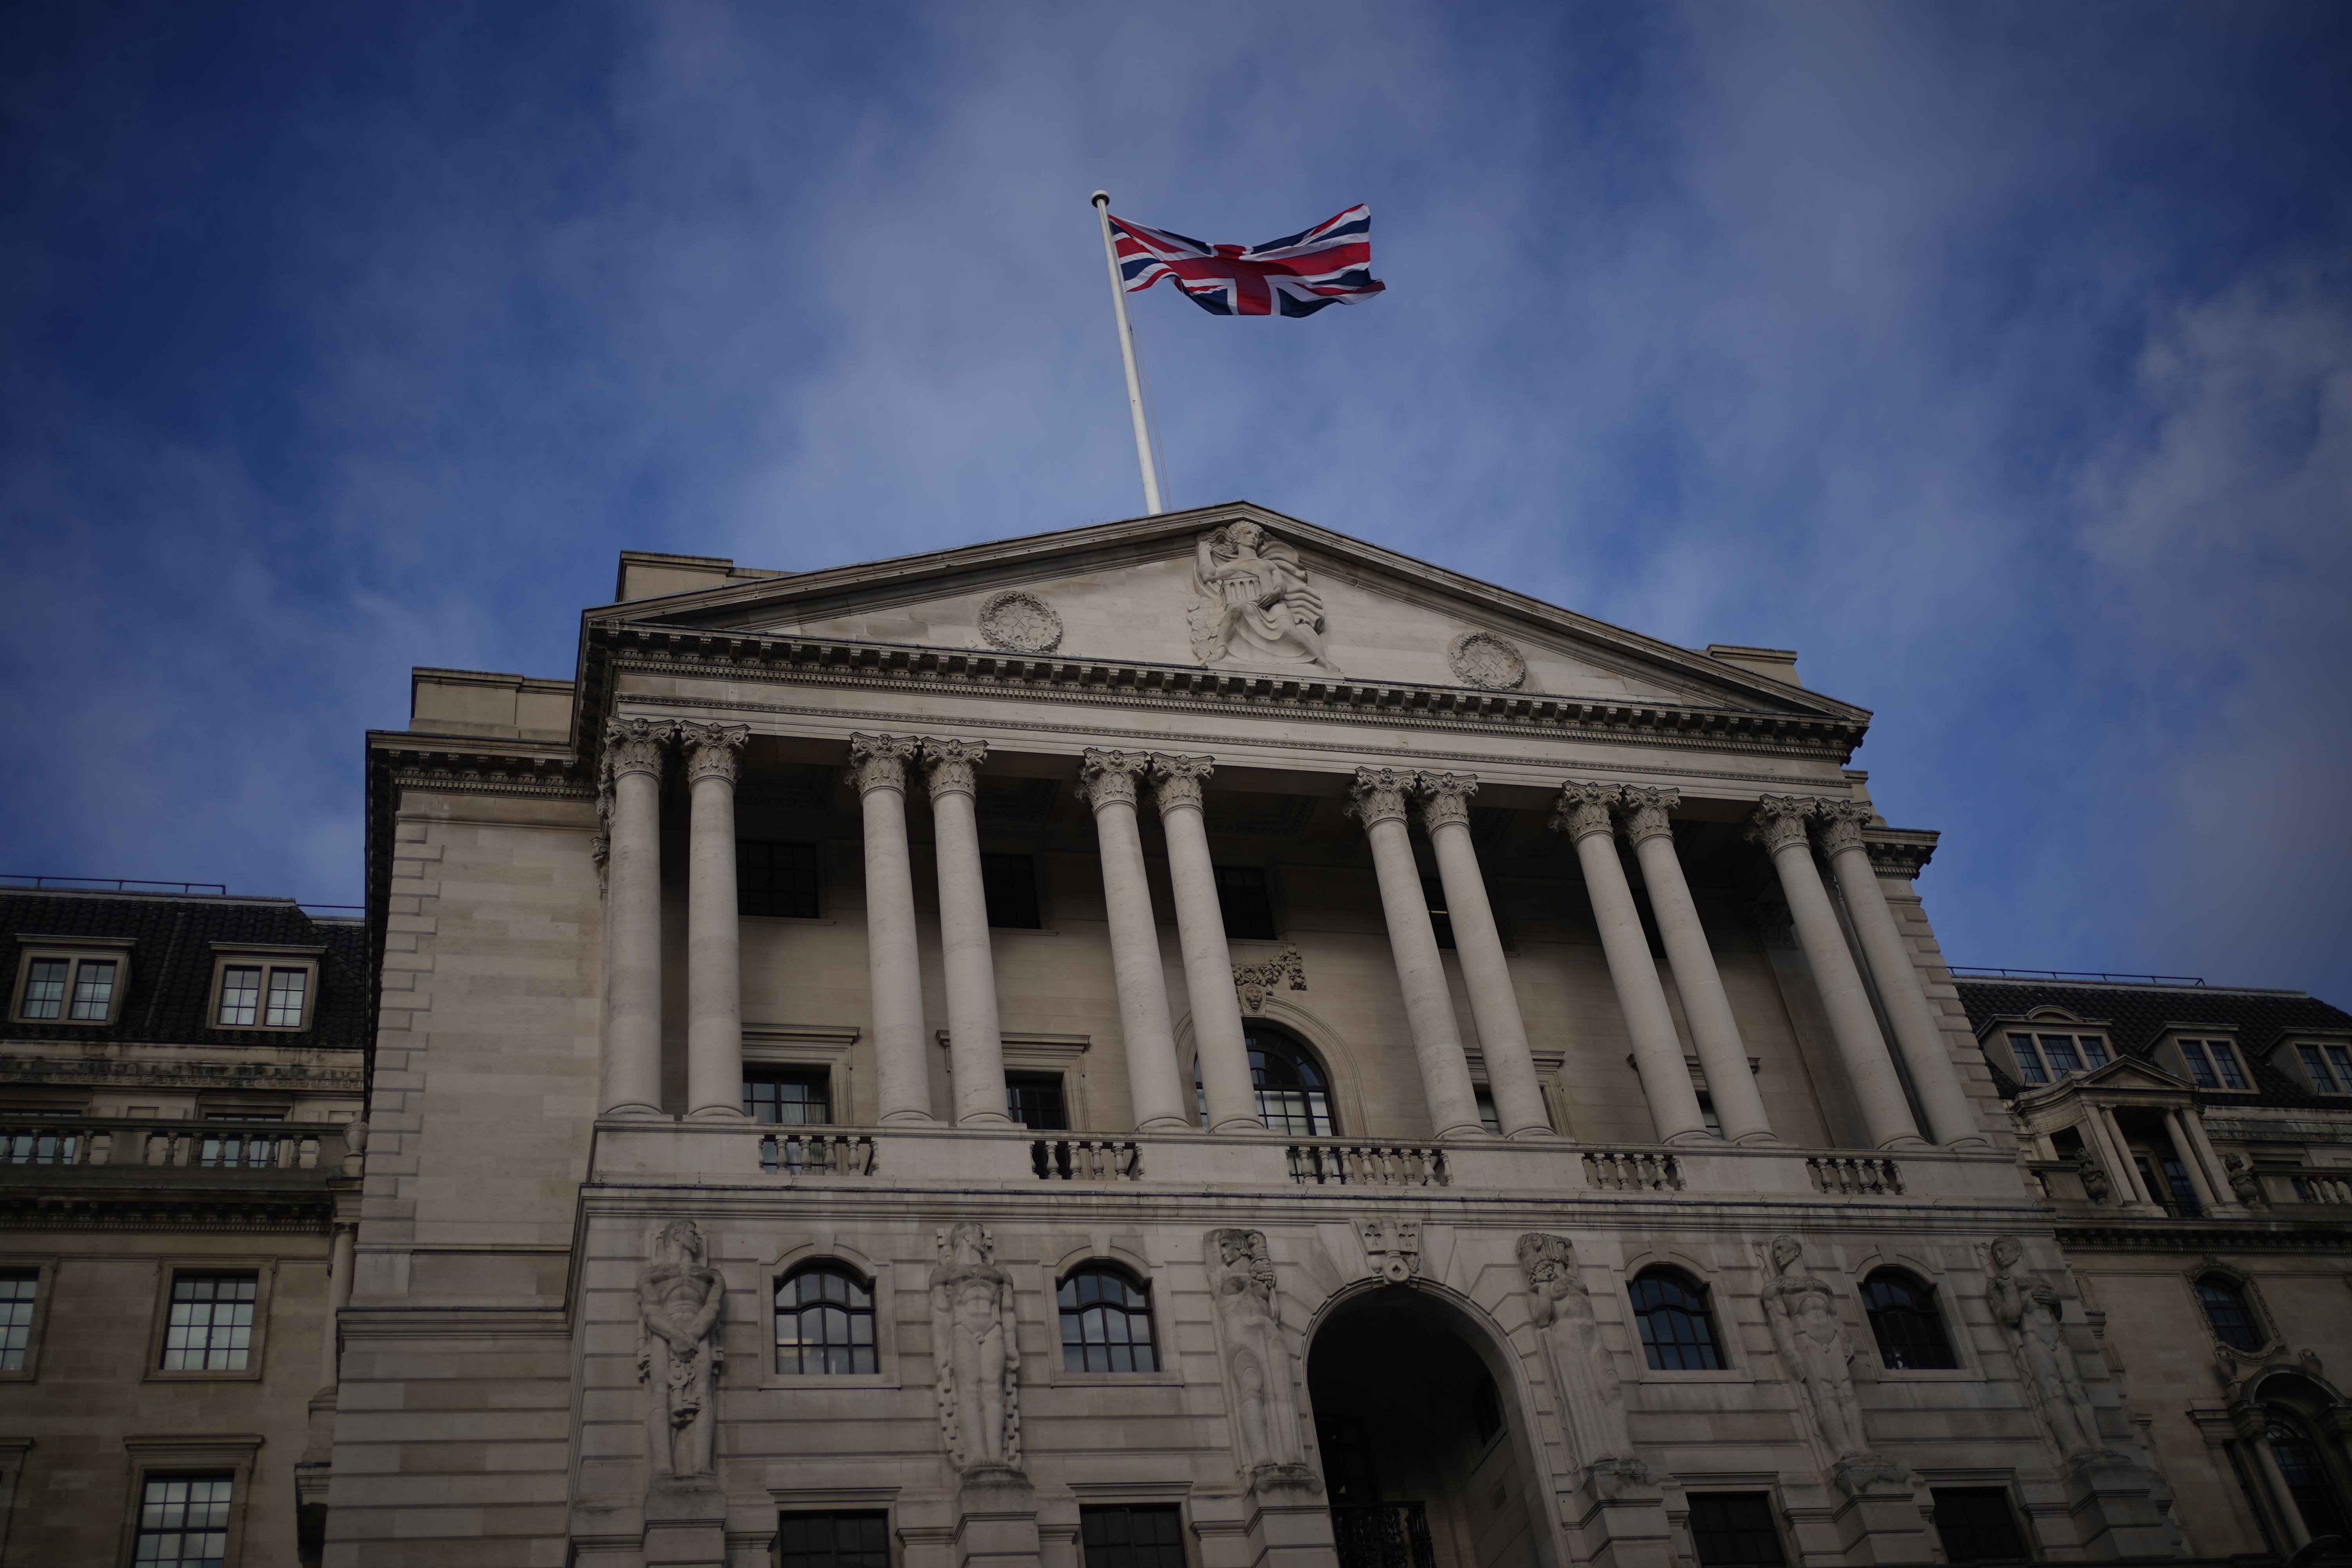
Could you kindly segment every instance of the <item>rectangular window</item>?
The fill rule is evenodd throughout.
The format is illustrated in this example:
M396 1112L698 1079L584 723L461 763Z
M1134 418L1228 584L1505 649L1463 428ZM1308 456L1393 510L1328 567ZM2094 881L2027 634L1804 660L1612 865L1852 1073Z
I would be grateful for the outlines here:
M2007 1037L2021 1081L2031 1084L2042 1084L2050 1081L2030 1036L2011 1033Z
M144 1479L133 1560L134 1568L220 1568L226 1560L233 1479L227 1475L147 1475Z
M2039 1036L2039 1042L2053 1078L2082 1071L2082 1063L2076 1052L2074 1040L2071 1036Z
M174 1278L163 1363L163 1370L241 1370L247 1366L258 1278L253 1273L181 1273Z
M780 1568L889 1568L887 1514L878 1511L786 1513L780 1515L777 1541Z
M2109 1058L2102 1037L2078 1037L2078 1041L2087 1068L2095 1070L2107 1064Z
M1278 933L1271 904L1270 887L1265 870L1256 867L1218 866L1214 869L1220 906L1228 939L1275 940Z
M216 1021L223 1027L251 1027L257 1021L262 973L260 966L230 965L224 968Z
M15 1269L0 1272L0 1372L21 1372L26 1365L39 1277L37 1270Z
M2312 1045L2304 1045L2297 1047L2299 1056L2312 1082L2313 1087L2318 1093L2330 1094L2348 1091L2339 1089L2319 1047Z
M2207 1041L2222 1089L2242 1090L2250 1086L2241 1067L2233 1046L2224 1040Z
M1069 1128L1062 1076L1056 1073L1014 1072L1007 1073L1008 1112L1014 1121L1034 1131L1064 1131Z
M1425 877L1420 879L1437 946L1442 950L1452 951L1455 949L1455 941L1441 879Z
M232 963L221 966L214 1026L226 1028L299 1029L305 1026L312 972L310 966Z
M111 1013L117 969L115 961L84 959L78 963L69 1016L71 1021L105 1022Z
M1697 1559L1704 1568L1748 1568L1752 1565L1781 1568L1785 1561L1774 1523L1769 1496L1763 1493L1694 1494L1689 1494L1689 1525Z
M743 1110L754 1122L790 1125L819 1125L830 1123L829 1075L822 1070L787 1070L761 1068L745 1070L743 1084Z
M2193 1217L2201 1213L2195 1190L2182 1161L2177 1156L2164 1155L2158 1161L2171 1198L2170 1209L2179 1215Z
M1487 1132L1499 1135L1501 1131L1498 1111L1490 1087L1479 1085L1475 1088L1475 1104L1482 1127Z
M2342 1092L2352 1093L2352 1049L2341 1045L2329 1045L2326 1049L2327 1057L2335 1070L2336 1078Z
M983 889L989 924L992 928L1042 930L1041 910L1033 858L1029 856L1011 854L984 854L981 856Z
M309 974L305 969L280 969L270 971L264 1018L265 1026L274 1028L299 1028L302 1023Z
M1933 1489L1933 1515L1948 1562L1960 1563L2024 1560L2028 1554L2004 1490L1997 1488Z
M745 916L814 919L820 914L817 852L814 844L740 840L737 844L737 888L739 912Z
M1718 1137L1723 1136L1720 1117L1709 1090L1699 1088L1696 1092L1705 1128L1709 1133Z
M34 959L28 965L26 984L20 1006L20 1016L26 1020L52 1020L61 1017L71 963L66 959Z
M1184 1568L1179 1510L1175 1504L1087 1506L1081 1508L1081 1532L1086 1568Z
M2208 1089L2219 1089L2220 1083L2202 1044L2197 1041L2182 1040L2179 1047L2192 1080L2199 1087Z
M28 956L22 972L22 989L15 999L15 1016L24 1021L51 1021L101 1025L111 1021L120 1000L125 967L120 958L60 953Z

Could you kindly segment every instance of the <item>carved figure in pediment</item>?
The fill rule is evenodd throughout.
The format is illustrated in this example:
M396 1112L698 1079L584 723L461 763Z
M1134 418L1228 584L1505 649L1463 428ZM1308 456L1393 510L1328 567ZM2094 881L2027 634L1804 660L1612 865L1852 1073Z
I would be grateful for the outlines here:
M1804 1268L1801 1238L1784 1234L1770 1243L1769 1258L1774 1277L1762 1289L1761 1302L1777 1352L1799 1388L1801 1402L1834 1458L1843 1458L1869 1452L1850 1365L1856 1352L1850 1334L1839 1318L1832 1287Z
M725 1291L719 1274L709 1265L706 1245L694 1221L681 1218L667 1223L657 1235L653 1261L638 1274L640 1328L636 1361L639 1376L648 1386L647 1436L649 1470L656 1479L704 1477L713 1473L714 1395L723 1352L716 1338Z
M1196 544L1194 589L1197 600L1188 617L1194 657L1205 664L1234 661L1256 666L1306 664L1337 675L1324 644L1326 612L1295 549L1273 538L1257 523L1242 521L1202 536Z
M2094 1411L2071 1348L2065 1343L2061 1324L2061 1300L2054 1288L2019 1268L2023 1246L2014 1236L1994 1239L1987 1252L1986 1300L1994 1321L2000 1326L2041 1417L2063 1454L2071 1456L2102 1447Z
M1526 1282L1530 1316L1540 1336L1560 1415L1577 1465L1634 1484L1648 1479L1648 1468L1635 1455L1629 1429L1623 1389L1614 1359L1599 1336L1590 1296L1580 1276L1572 1245L1567 1238L1542 1232L1521 1235L1515 1251Z
M1209 1268L1231 1398L1239 1419L1244 1448L1244 1468L1253 1474L1264 1468L1294 1469L1304 1464L1290 1345L1281 1321L1276 1274L1263 1231L1222 1228L1209 1236Z
M931 1276L933 1352L940 1429L951 1462L960 1470L1017 1469L1021 1462L1014 1295L1011 1276L993 1261L993 1237L978 1223L961 1221L937 1233L938 1264Z

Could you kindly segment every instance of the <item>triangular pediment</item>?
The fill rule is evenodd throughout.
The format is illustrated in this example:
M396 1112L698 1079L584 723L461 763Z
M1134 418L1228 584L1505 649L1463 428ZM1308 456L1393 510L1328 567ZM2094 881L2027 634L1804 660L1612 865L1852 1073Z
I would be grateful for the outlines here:
M1664 643L1244 503L1230 504L818 572L767 578L599 609L592 617L742 633L1270 674L1320 680L1464 687L1537 697L1676 704L1865 719L1864 711L1689 649Z

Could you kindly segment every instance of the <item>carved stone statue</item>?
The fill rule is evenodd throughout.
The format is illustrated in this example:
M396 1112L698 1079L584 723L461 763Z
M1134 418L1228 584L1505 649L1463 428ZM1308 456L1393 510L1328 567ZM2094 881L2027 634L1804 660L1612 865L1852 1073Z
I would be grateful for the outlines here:
M1338 675L1323 643L1325 608L1294 548L1270 538L1258 524L1243 521L1202 536L1196 544L1194 588L1198 599L1188 618L1194 657L1205 665L1231 661L1255 666L1306 664Z
M2260 1177L2244 1155L2231 1154L2225 1157L2228 1184L2239 1202L2248 1206L2264 1206L2265 1201Z
M718 1368L724 1355L716 1335L722 1310L724 1288L719 1272L709 1266L705 1242L693 1220L680 1218L665 1225L656 1241L654 1261L639 1274L640 1330L636 1362L639 1376L648 1386L647 1438L650 1474L657 1480L707 1477L713 1473L714 1404Z
M1304 1463L1290 1347L1280 1319L1276 1276L1262 1231L1221 1228L1209 1237L1209 1268L1229 1386L1242 1432L1245 1471L1299 1472Z
M1851 1363L1855 1352L1851 1335L1838 1318L1835 1294L1826 1282L1804 1269L1801 1238L1782 1234L1770 1243L1769 1255L1774 1276L1761 1291L1761 1303L1778 1354L1798 1385L1804 1408L1833 1456L1842 1459L1869 1452L1852 1376Z
M961 1472L985 1469L1017 1470L1021 1464L1014 1295L1010 1275L993 1262L993 1240L978 1223L960 1222L937 1233L939 1263L931 1274L932 1338L940 1428L950 1460Z
M2092 1203L2105 1203L2111 1194L2112 1186L2104 1171L2094 1162L2086 1159L2077 1163L2076 1169L2087 1196Z
M2024 1249L2016 1237L1997 1237L1989 1249L1985 1292L1989 1310L2001 1328L2040 1415L2063 1454L2069 1457L2103 1448L2093 1407L2082 1383L2074 1353L2063 1337L2060 1297L2050 1285L2016 1268Z
M1592 1473L1597 1486L1610 1479L1637 1483L1648 1480L1648 1468L1636 1457L1628 1426L1624 1394L1613 1357L1600 1339L1589 1294L1579 1274L1572 1245L1567 1238L1542 1233L1526 1233L1517 1241L1517 1257L1526 1280L1530 1314L1542 1342L1562 1422L1576 1463Z

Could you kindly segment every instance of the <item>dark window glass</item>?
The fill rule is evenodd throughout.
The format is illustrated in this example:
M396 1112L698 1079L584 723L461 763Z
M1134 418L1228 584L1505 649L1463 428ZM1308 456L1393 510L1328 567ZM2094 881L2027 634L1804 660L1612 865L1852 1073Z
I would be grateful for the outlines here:
M2234 1047L2228 1042L2216 1040L2208 1043L2222 1088L2234 1090L2242 1090L2250 1086L2241 1068Z
M2218 1089L2220 1084L2201 1042L2183 1040L2179 1047L2192 1080L2199 1088Z
M2252 1352L2261 1350L2268 1338L2260 1327L2242 1289L2225 1278L2209 1275L2197 1281L2196 1290L2214 1335L2224 1344L2242 1351Z
M2005 1492L1999 1488L1933 1489L1934 1519L1948 1561L1955 1563L2021 1560L2029 1556Z
M1447 903L1441 879L1425 877L1421 879L1425 900L1437 946L1444 950L1452 951L1456 947Z
M1079 1372L1152 1372L1158 1370L1148 1293L1118 1270L1102 1265L1081 1268L1062 1282L1056 1294L1066 1370Z
M1747 1568L1750 1565L1780 1568L1784 1561L1768 1496L1762 1493L1706 1494L1689 1494L1689 1524L1698 1562L1706 1568Z
M2103 1039L2098 1037L2078 1037L2078 1041L2087 1068L2094 1069L2106 1065L2108 1057Z
M1723 1136L1720 1117L1709 1090L1705 1089L1697 1089L1695 1094L1702 1115L1703 1124L1708 1132L1718 1137Z
M1226 935L1234 939L1273 940L1278 935L1272 909L1267 874L1261 868L1219 865L1213 869Z
M38 1275L35 1270L0 1270L0 1371L16 1372L25 1369L28 1353L30 1332L37 1300Z
M2159 1163L2172 1199L2171 1207L2177 1214L2194 1217L2201 1212L2194 1186L2181 1160L2175 1155L2161 1156Z
M272 1136L246 1133L207 1134L201 1142L198 1155L200 1168L273 1168L278 1164L281 1152L279 1140ZM207 1121L253 1121L283 1122L284 1113L233 1111L206 1113Z
M1483 1375L1472 1397L1469 1412L1480 1443L1489 1442L1503 1430L1504 1421L1499 1394L1492 1375Z
M105 1022L111 1009L117 970L116 962L83 959L79 962L75 977L69 1018L74 1021Z
M2326 1047L2327 1056L2335 1070L2340 1092L2352 1093L2352 1050L2344 1046L2330 1045Z
M776 1371L782 1374L873 1373L877 1370L873 1299L870 1288L842 1266L820 1263L797 1268L780 1284L775 1296Z
M988 921L992 928L1042 930L1041 910L1033 859L1030 856L1013 854L984 854L981 857L983 889Z
M1720 1370L1724 1365L1702 1287L1672 1270L1655 1269L1645 1272L1632 1282L1630 1292L1649 1367L1654 1370Z
M1899 1370L1948 1370L1958 1365L1930 1289L1894 1269L1874 1271L1864 1281L1862 1296L1885 1366Z
M887 1514L878 1512L793 1512L780 1515L777 1541L782 1568L889 1568Z
M0 1163L17 1164L77 1163L79 1152L79 1134L18 1129L0 1132ZM10 1118L69 1114L57 1111L17 1110L6 1112Z
M2335 1080L2317 1046L2305 1045L2297 1047L2298 1053L2315 1090L2320 1093L2332 1094L2338 1092Z
M1070 1127L1064 1094L1064 1079L1059 1073L1007 1073L1008 1112L1014 1121L1034 1131L1064 1131Z
M2082 1062L2077 1053L2074 1037L2043 1035L2039 1037L2039 1042L2053 1077L2082 1071Z
M1328 1494L1333 1506L1376 1504L1381 1499L1381 1488L1361 1421L1352 1416L1332 1414L1317 1415L1316 1429Z
M229 1475L149 1475L144 1478L133 1557L134 1568L220 1568L225 1562L233 1480Z
M258 1279L255 1273L216 1274L181 1273L174 1278L162 1365L164 1370L241 1370L247 1365Z
M738 911L746 916L815 919L819 913L819 884L816 846L803 843L740 840L736 843Z
M829 1075L821 1070L758 1069L746 1069L743 1080L743 1110L756 1122L792 1125L823 1125L830 1122Z
M1104 1505L1081 1507L1081 1531L1086 1568L1183 1568L1184 1556L1181 1542L1179 1510L1174 1504L1159 1505Z
M28 964L26 988L20 1006L20 1016L29 1020L58 1019L62 1014L70 961L62 959L35 959Z
M1317 1064L1306 1051L1283 1036L1265 1027L1247 1027L1245 1037L1259 1114L1270 1130L1293 1135L1328 1136L1334 1132L1326 1083Z
M1475 1087L1475 1100L1481 1125L1486 1131L1499 1135L1502 1131L1499 1117L1491 1089L1484 1085Z
M2031 1084L2044 1084L2049 1080L2030 1036L2011 1033L2007 1038L2021 1081Z
M2344 1534L2346 1526L2318 1446L2298 1426L2284 1415L2273 1412L2264 1436L2308 1531L2315 1538Z

